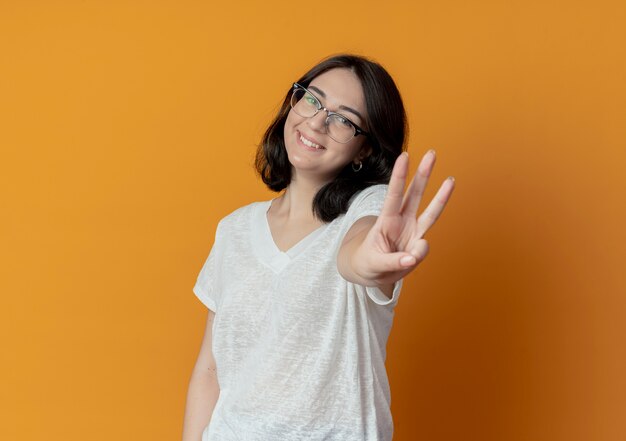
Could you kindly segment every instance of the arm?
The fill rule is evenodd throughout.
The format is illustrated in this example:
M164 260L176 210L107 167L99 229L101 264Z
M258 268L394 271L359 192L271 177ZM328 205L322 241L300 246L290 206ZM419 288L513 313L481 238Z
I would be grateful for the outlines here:
M193 370L189 384L187 398L184 420L182 441L201 441L203 431L209 422L219 394L219 387L216 374L216 366L212 351L212 328L214 317L214 312L209 309L205 332L197 360Z
M360 285L378 287L390 298L393 284L411 272L428 254L428 244L423 236L436 221L442 212L454 188L454 179L446 179L431 202L418 218L416 218L419 205L435 161L434 151L429 151L422 160L405 194L404 189L408 172L408 154L402 154L397 158L391 177L388 190L380 216L370 216L359 219L348 231L339 251L337 264L340 274L347 280Z

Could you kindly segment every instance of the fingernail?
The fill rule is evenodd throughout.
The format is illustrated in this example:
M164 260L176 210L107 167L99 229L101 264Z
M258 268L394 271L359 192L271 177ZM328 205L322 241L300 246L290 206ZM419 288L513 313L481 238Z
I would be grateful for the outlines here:
M453 176L449 176L447 179L453 182L455 182L455 177Z
M401 258L400 263L404 266L409 266L414 265L416 261L415 257L410 255L411 256L405 256Z
M430 149L428 152L434 155L436 155L436 151L434 149Z

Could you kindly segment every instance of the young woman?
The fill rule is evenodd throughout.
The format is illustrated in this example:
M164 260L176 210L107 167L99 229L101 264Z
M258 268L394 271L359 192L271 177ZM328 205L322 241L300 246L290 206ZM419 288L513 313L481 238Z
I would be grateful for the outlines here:
M380 65L359 56L341 55L324 60L299 79L287 93L279 113L266 132L257 154L257 169L268 188L281 193L276 199L244 206L219 221L213 248L199 275L193 291L209 309L205 334L189 387L183 434L183 441L232 440L391 440L393 431L389 387L385 367L386 344L403 278L423 260L429 250L424 235L441 214L454 188L454 179L446 179L426 209L417 217L418 206L435 161L434 151L425 154L405 193L409 155L403 153L406 121L402 99L391 77Z

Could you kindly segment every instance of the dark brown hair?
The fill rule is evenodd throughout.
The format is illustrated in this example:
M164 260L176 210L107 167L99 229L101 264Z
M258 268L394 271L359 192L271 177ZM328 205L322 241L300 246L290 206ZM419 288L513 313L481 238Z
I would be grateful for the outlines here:
M347 211L351 197L357 192L371 185L388 183L395 160L404 150L405 135L407 131L406 115L400 94L392 78L382 66L375 62L360 56L343 54L327 58L312 68L297 81L301 86L308 87L312 80L321 74L335 68L346 68L355 73L361 83L364 93L367 113L365 126L368 132L366 143L371 149L371 154L363 160L363 168L359 171L354 173L351 163L347 165L334 180L323 186L314 197L312 211L322 222L330 222ZM280 191L286 188L291 181L291 167L284 144L284 126L290 109L290 100L293 89L289 88L279 112L266 131L257 150L255 163L257 171L266 185L273 191Z

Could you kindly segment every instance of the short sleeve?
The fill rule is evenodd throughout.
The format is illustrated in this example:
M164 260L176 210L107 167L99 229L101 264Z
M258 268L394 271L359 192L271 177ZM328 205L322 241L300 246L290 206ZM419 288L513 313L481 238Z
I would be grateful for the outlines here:
M389 298L377 287L364 287L366 293L371 300L376 304L382 306L392 306L396 304L398 300L400 293L402 285L403 279L401 279L395 283L394 286L391 298Z
M215 270L216 266L216 261L221 253L222 242L221 223L216 230L215 240L212 248L198 275L193 291L198 298L206 307L217 313L217 307L219 290L216 288L218 281L218 275Z

